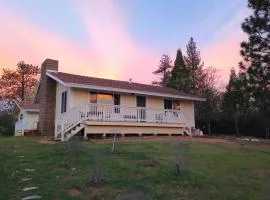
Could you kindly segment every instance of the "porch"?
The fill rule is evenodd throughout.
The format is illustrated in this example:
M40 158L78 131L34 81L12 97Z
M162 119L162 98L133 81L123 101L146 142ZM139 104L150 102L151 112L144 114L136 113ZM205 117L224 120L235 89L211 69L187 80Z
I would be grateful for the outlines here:
M166 133L170 132L172 129L172 133L182 132L184 127L186 123L186 119L180 110L166 109L158 109L142 107L133 107L118 105L111 105L93 104L91 103L86 106L80 107L73 107L69 112L61 114L61 116L56 120L55 129L55 137L57 138L61 137L61 140L71 137L84 128L86 134L105 132L108 133L115 133L126 134L130 132L135 131L135 133L146 131L148 133L159 130L161 130ZM82 123L85 126L81 126Z

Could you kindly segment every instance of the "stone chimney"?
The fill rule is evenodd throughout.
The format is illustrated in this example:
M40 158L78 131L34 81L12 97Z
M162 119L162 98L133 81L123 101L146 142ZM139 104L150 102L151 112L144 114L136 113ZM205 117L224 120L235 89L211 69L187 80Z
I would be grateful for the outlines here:
M56 94L56 88L57 82L51 78L46 75L47 70L48 71L58 71L58 60L47 59L42 63L41 68L40 84L39 93L39 97L40 101L39 102L40 106L39 121L39 131L42 135L43 134L54 136L55 118Z

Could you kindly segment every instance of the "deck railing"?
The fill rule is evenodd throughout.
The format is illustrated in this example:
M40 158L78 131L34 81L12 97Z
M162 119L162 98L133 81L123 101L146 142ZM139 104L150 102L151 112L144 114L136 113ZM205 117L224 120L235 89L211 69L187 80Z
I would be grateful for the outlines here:
M102 121L131 122L144 123L142 122L161 123L183 123L183 116L179 110L163 109L158 109L139 107L131 107L116 105L106 105L94 104L90 104L83 107L74 107L68 112L64 113L56 120L55 129L55 137L60 137L58 136L64 137L64 134L77 125L85 120Z

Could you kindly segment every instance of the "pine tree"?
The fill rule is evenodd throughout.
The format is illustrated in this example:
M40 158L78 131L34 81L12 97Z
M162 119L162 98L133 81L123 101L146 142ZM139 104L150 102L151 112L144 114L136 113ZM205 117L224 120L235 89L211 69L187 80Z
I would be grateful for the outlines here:
M191 81L190 74L190 70L186 67L180 47L177 51L176 60L175 60L173 69L171 75L170 83L169 86L183 91L190 92L191 87L190 82Z
M239 134L239 123L240 119L244 118L245 115L247 115L248 110L250 106L249 104L250 98L249 94L246 89L247 88L247 84L245 75L242 73L236 74L235 70L232 68L231 70L229 83L228 84L226 88L226 92L224 94L223 107L224 111L228 114L228 119L233 119L234 125L235 123L235 131L238 136Z
M242 24L242 28L244 32L248 34L248 41L241 42L241 54L243 57L244 61L240 63L240 68L243 74L246 74L248 83L248 87L252 95L255 100L255 106L259 108L262 112L270 114L270 0L248 0L248 7L253 10L252 15L245 19Z
M187 49L186 52L187 56L185 56L185 61L187 66L190 70L192 79L191 80L192 89L192 93L196 93L198 94L202 93L203 85L200 84L204 82L205 74L203 68L203 64L201 61L200 53L196 46L196 43L192 37L191 36L190 40L187 45Z
M161 57L160 63L157 70L154 71L153 74L158 75L162 76L161 77L159 81L153 81L152 83L155 85L159 85L164 87L168 86L171 72L172 64L171 65L172 61L171 58L167 55L163 54Z

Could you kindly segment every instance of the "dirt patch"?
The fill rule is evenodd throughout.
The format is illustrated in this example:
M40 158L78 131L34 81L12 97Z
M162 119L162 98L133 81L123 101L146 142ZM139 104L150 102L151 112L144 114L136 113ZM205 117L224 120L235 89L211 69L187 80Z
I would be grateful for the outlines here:
M254 170L251 172L257 176L264 177L268 175L269 174L269 170L263 169L258 169Z
M81 180L83 178L80 176L73 176L69 177L64 177L62 180L62 182L66 183L69 182L76 182Z
M235 142L233 141L220 138L208 137L199 137L181 136L148 136L146 137L122 137L117 139L117 142L123 142L121 143L128 142L135 142L154 141L197 141L202 142L219 143L229 143L231 144ZM111 143L112 141L112 139L106 139L102 140L94 140L95 143Z
M72 188L68 190L68 192L69 196L73 196L74 197L79 196L81 192L79 191L81 190L74 188Z
M115 200L148 200L149 198L141 192L137 191L125 191L127 192L120 193L120 194L116 196Z
M117 139L117 144L118 142L122 143L139 142L149 142L154 141L152 142L159 141L189 141L211 143L221 143L235 145L245 144L252 145L261 146L269 148L270 146L270 140L261 140L258 142L250 142L240 141L236 139L219 138L215 137L203 136L199 137L199 136L194 137L186 136L148 136L146 137L122 137ZM112 143L112 139L104 139L100 140L91 140L98 144L101 143Z
M89 187L84 193L86 196L87 197L83 199L87 199L96 200L103 199L108 199L108 197L112 197L109 199L113 199L113 197L115 197L121 190L114 188L103 186L105 187L95 188Z
M43 139L36 141L41 144L54 144L57 142L50 140Z
M145 167L155 167L159 164L158 161L157 161L153 159L149 160L141 160L137 162L137 165Z

